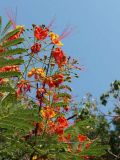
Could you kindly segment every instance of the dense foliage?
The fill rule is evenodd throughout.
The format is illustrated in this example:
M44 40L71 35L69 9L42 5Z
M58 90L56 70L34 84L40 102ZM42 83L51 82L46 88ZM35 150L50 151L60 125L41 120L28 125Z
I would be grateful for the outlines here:
M23 26L17 26L9 15L10 20L4 28L2 24L2 19L0 16L0 96L0 141L1 145L0 154L2 160L29 160L75 160L100 159L101 156L105 157L110 148L108 147L109 141L105 135L102 139L102 134L108 135L109 129L107 127L107 120L94 112L93 112L97 107L91 101L88 95L88 101L80 103L83 107L78 104L74 103L72 99L72 91L70 84L73 77L78 77L78 71L81 70L78 61L66 55L62 49L63 43L60 41L64 38L71 32L70 28L65 29L60 36L55 33L51 30L51 23L47 27L44 25L37 25L33 24L31 29L27 29ZM119 150L114 149L114 145L112 148L113 154L119 154ZM105 94L101 99L103 104L107 103ZM101 133L100 124L104 129ZM115 122L116 128L117 128L116 120ZM13 30L10 30L11 26ZM104 122L106 125L102 125Z

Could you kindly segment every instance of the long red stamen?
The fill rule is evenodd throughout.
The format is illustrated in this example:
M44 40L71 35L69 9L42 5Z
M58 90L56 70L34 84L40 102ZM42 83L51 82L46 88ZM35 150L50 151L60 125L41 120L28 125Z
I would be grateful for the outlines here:
M16 27L15 18L14 18L12 10L10 11L6 10L6 13L13 26L14 30Z
M47 27L49 29L52 27L56 19L56 17L54 16Z
M59 40L61 40L66 37L72 33L74 29L70 27L66 27L62 33L59 38Z

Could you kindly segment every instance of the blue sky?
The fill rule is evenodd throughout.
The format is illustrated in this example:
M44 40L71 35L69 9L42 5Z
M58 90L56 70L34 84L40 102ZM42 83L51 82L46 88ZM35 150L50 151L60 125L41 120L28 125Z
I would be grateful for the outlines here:
M61 33L67 25L74 26L75 30L70 36L63 40L64 44L64 50L67 54L79 59L81 64L85 66L86 70L80 73L80 78L73 81L72 86L74 89L74 95L84 96L86 92L91 92L96 98L109 88L109 84L116 79L120 79L120 18L120 0L59 0L61 1L53 0L0 0L0 14L6 22L7 18L5 13L5 9L11 9L14 11L17 6L17 24L23 24L28 27L33 23L38 24L48 24L55 15L56 19L53 28L56 32Z

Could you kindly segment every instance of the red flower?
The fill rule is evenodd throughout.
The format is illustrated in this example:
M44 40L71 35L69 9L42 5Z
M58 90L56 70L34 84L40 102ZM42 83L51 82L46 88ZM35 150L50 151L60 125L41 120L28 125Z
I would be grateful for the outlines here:
M58 124L51 121L48 121L48 126L47 133L50 134L56 134L60 136L63 135L64 131L64 128Z
M59 143L60 142L64 142L66 143L70 142L71 138L71 135L69 134L65 136L63 135L58 138Z
M60 84L64 81L64 77L63 74L56 74L53 76L54 82L55 87L59 87Z
M83 143L83 142L87 140L87 136L79 134L78 137L79 142Z
M31 52L34 53L38 53L39 52L41 48L41 44L35 43L31 48Z
M58 96L55 92L53 95L53 101L56 102L59 100Z
M90 148L90 147L93 142L91 141L86 144L86 149Z
M20 70L18 65L14 65L12 66L7 66L0 68L0 72L4 72L13 71L19 72Z
M64 133L64 129L61 127L57 126L55 132L57 135L62 135Z
M46 84L50 87L55 87L53 78L51 77L47 77L45 81Z
M53 118L56 114L53 108L49 107L50 106L45 106L41 111L42 118L43 117L47 119Z
M16 93L18 96L24 92L25 93L29 91L30 93L30 86L29 82L25 80L21 80L17 85L17 89Z
M46 90L42 88L38 88L36 92L36 98L38 98L40 100L45 92L46 92Z
M5 51L5 47L4 49L0 44L0 53L4 52Z
M64 109L67 113L70 109L70 107L69 106L65 106Z
M59 69L60 68L67 63L67 59L64 53L61 49L62 48L55 48L55 49L52 53L53 56L55 60L58 65Z
M50 77L48 77L45 79L45 83L50 87L59 87L59 86L64 80L64 76L61 74L56 74Z
M64 116L60 116L59 118L58 116L57 122L59 126L65 128L69 126L67 125L69 125L67 120Z
M35 36L37 40L42 40L46 39L46 38L48 35L49 29L48 28L44 28L37 26L35 26L34 32L34 36Z
M53 121L48 121L47 133L50 134L54 134L55 133L56 125Z

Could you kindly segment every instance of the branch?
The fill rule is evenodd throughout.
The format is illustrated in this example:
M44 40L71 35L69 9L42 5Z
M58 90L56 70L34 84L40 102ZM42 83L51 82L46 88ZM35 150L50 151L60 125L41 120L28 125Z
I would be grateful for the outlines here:
M72 118L77 117L77 114L75 114L67 118L67 120L74 119Z
M111 155L115 157L115 159L116 159L120 158L109 150L106 151Z

